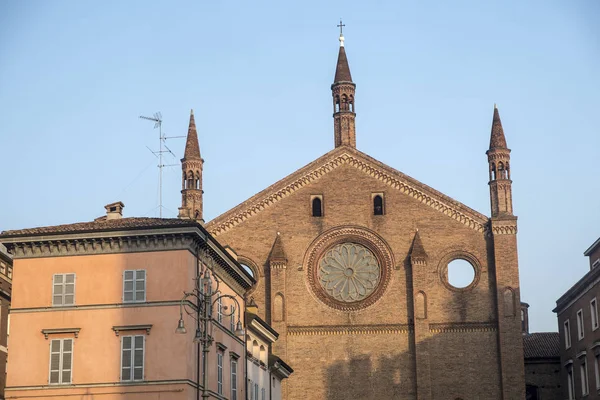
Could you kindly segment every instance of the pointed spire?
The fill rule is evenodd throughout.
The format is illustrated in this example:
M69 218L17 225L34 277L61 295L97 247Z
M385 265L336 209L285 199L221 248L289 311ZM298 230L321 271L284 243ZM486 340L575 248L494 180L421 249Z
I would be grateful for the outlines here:
M492 127L491 132L490 145L489 149L507 149L507 145L501 122L497 106L498 105L494 104L494 111Z
M188 131L185 149L184 155L184 159L201 158L200 153L198 137L195 123L194 114L192 109L190 114L190 118Z
M417 228L412 244L410 253L411 261L413 264L417 262L426 262L428 256L423 246L419 233Z
M347 58L344 45L344 37L340 34L340 45L337 63L335 76L334 80L334 84L341 82L352 82L352 79Z
M269 258L270 264L278 264L285 265L287 262L287 257L284 250L280 234L278 231L277 235L272 248Z

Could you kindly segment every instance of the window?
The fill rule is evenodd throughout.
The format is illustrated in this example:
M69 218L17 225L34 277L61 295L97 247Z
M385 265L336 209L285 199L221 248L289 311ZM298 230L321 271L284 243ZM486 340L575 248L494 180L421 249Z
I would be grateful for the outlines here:
M138 381L143 380L144 374L145 342L144 344L145 339L143 335L137 335L135 336L122 336L121 341L121 381Z
M249 396L249 400L256 400L254 399L253 390L253 381L249 379L248 380L248 391L247 389Z
M591 321L592 329L594 330L598 329L599 324L598 321L598 317L597 302L596 298L593 298L590 302L590 307Z
M594 362L595 375L596 389L599 390L600 390L600 353L595 355Z
M571 346L571 341L570 324L568 318L564 323L564 327L565 345L565 349L569 349Z
M130 302L144 302L146 299L146 270L125 270L123 276L123 302L127 303Z
M581 387L582 395L585 396L589 394L588 375L586 358L583 358L580 367L581 383Z
M217 321L220 323L224 322L223 321L223 308L222 299L220 296L217 300Z
M235 305L232 305L231 308L230 327L231 332L235 332L236 324L236 319L235 321L236 313Z
M232 359L230 368L231 370L231 400L237 400L237 359Z
M266 392L265 388L261 388L261 400L266 400Z
M50 359L49 384L70 384L72 380L72 365L73 343L73 339L57 339L51 340L50 347Z
M66 306L75 304L75 276L74 272L69 274L55 274L53 277L53 297L52 306Z
M258 383L254 383L254 396L255 400L258 400L259 398L259 388Z
M6 274L6 264L2 262L0 262L0 273L5 274Z
M223 394L223 353L224 352L220 351L217 354L217 393L221 395Z
M570 400L574 400L575 396L574 384L573 369L572 365L567 366L568 387L568 399Z
M578 336L578 340L582 340L584 337L584 326L583 311L581 308L577 313L577 320Z
M384 213L383 194L376 194L374 195L373 196L373 211L374 215L383 215Z
M323 217L323 213L322 196L318 195L313 195L315 196L311 196L312 212L312 216L315 217Z

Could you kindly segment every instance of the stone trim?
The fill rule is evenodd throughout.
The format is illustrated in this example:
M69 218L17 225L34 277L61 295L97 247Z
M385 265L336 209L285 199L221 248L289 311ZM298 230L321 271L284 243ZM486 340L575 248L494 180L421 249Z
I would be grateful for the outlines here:
M44 336L47 341L49 336L49 335L56 334L74 334L74 337L77 338L81 329L82 328L55 328L53 329L42 329L41 332Z
M329 172L343 165L349 165L386 184L391 187L399 190L415 199L479 232L486 232L487 217L481 215L477 215L475 211L471 212L460 210L460 203L453 204L435 193L428 187L418 182L411 182L407 179L401 179L400 173L390 168L387 172L385 166L378 166L362 157L344 152L312 170L306 172L287 184L275 186L271 191L265 190L266 193L261 193L264 197L256 199L255 203L242 204L243 208L230 215L225 214L222 222L209 223L209 231L215 237L227 231L305 186L317 180Z
M10 314L25 313L69 311L89 310L102 309L125 308L147 307L168 306L179 306L181 302L180 300L174 300L172 301L158 301L152 302L130 303L97 304L87 305L79 305L55 307L50 306L44 307L18 308L11 308ZM196 307L191 302L187 301L187 304L194 308Z
M496 322L474 322L470 323L429 323L429 333L458 333L481 332L497 332L497 327Z
M438 266L438 272L439 278L443 286L452 291L457 292L464 292L469 291L475 288L479 282L481 276L482 268L481 264L477 258L471 253L461 250L452 250L443 255L440 260ZM452 286L448 281L448 267L449 263L455 260L459 260L460 259L468 261L474 269L474 277L472 282L467 287L460 288Z
M63 385L42 385L20 386L10 386L5 388L6 391L31 390L50 390L54 389L59 390L63 390L66 388L85 388L118 387L147 386L160 385L183 384L189 385L195 388L201 387L191 380L185 379L180 379L176 380L159 380L151 381L147 380L143 381L120 382L91 383L87 383ZM176 392L182 392L184 389L175 389L169 391ZM126 394L132 392L116 392L113 394ZM145 393L150 393L157 392L159 391L146 391ZM79 394L82 396L89 395L89 393ZM108 394L110 393L102 392L102 394ZM163 390L162 392L167 392Z
M412 326L408 324L384 324L380 325L342 325L320 326L288 326L287 331L287 335L292 336L323 335L337 335L360 334L406 334L413 330Z
M319 301L335 309L343 311L357 311L368 307L376 303L381 297L389 284L393 267L395 263L393 253L388 244L376 233L366 228L357 226L341 226L329 230L317 237L310 245L305 255L303 264L307 267L306 278L311 291ZM366 247L372 252L378 260L381 270L381 277L378 287L366 298L360 301L349 303L338 301L326 294L318 281L318 264L323 254L335 245L345 242L357 243Z
M153 325L151 324L148 324L144 325L133 325L117 326L113 326L112 328L118 338L121 332L135 331L144 330L146 331L146 335L149 335L151 329Z

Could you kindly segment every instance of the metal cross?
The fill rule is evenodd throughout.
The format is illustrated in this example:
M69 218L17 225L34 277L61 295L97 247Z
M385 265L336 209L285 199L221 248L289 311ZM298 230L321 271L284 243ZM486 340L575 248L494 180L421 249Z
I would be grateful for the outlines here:
M343 34L343 27L345 27L345 24L342 23L342 19L340 19L340 24L336 26L340 28L340 36L344 35Z

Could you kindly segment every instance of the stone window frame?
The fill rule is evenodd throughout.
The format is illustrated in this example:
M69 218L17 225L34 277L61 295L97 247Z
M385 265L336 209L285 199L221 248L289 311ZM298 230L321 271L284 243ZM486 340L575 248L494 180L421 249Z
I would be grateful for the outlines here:
M473 290L479 283L482 269L481 264L477 257L473 254L464 250L451 250L441 257L438 266L438 276L442 285L452 292L468 292ZM464 260L470 263L474 270L474 274L473 281L468 286L461 288L456 287L450 284L448 280L448 266L450 262L460 259Z
M571 337L570 324L570 320L568 317L563 323L563 330L565 338L565 349L567 349L571 348L572 342Z
M576 314L578 338L578 342L579 341L583 340L585 336L584 325L584 320L583 309L579 309Z
M590 314L592 329L592 331L596 331L599 327L600 324L598 318L598 306L597 299L595 296L590 302Z

